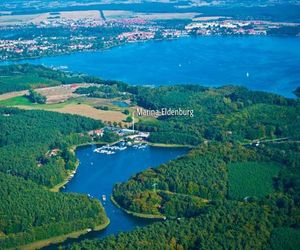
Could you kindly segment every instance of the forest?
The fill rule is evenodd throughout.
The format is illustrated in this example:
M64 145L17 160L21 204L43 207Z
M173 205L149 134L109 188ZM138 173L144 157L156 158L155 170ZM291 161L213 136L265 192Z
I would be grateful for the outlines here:
M208 207L203 215L188 219L174 220L168 220L164 222L154 223L150 226L138 229L132 232L122 233L116 236L108 237L102 240L87 240L71 245L67 249L77 250L82 249L155 249L232 249L279 249L276 245L281 245L286 242L285 238L287 235L285 230L281 227L275 230L273 225L274 215L269 211L268 207L258 206L252 203L244 203L233 201L227 201L221 204L216 204ZM290 229L295 231L293 235L292 248L281 248L284 249L299 249L299 238L295 237L299 234L299 229ZM272 240L270 244L270 236Z
M32 89L31 90L30 88L29 93L26 97L33 103L44 104L46 103L47 99L46 97L37 92Z
M11 108L0 108L0 152L1 156L0 161L0 172L6 173L8 172L12 175L19 176L45 186L51 187L63 181L67 175L67 170L64 166L69 163L63 157L64 152L68 151L68 147L90 141L90 138L84 132L104 126L100 122L91 119L73 115L65 115L53 112L39 111L28 111ZM48 151L56 148L60 149L62 153L52 157L46 156Z
M205 140L213 140L221 142L228 141L243 141L259 139L288 137L299 138L300 134L300 129L298 125L300 121L299 113L300 105L299 99L288 99L278 95L257 91L251 91L243 87L232 86L228 86L217 88L209 88L191 85L177 85L157 88L146 88L140 87L131 93L135 93L134 98L138 105L147 109L174 108L178 108L194 110L194 117L166 116L160 117L156 120L149 120L142 121L136 125L138 129L145 130L151 132L150 141L164 143L196 145Z
M91 76L80 74L66 72L53 68L49 68L39 65L21 64L4 66L0 66L0 94L15 91L25 90L46 87L55 86L63 84L82 83L90 83L109 84L115 81L107 81Z
M97 128L102 127L102 123L94 120L78 116L42 111L28 111L12 108L0 107L0 194L0 212L1 216L0 229L0 249L28 244L32 242L94 227L107 223L107 218L101 204L96 200L77 194L67 194L50 192L49 188L64 181L70 172L77 167L77 159L70 150L71 146L91 141L85 132ZM49 153L56 148L57 155Z
M254 147L246 148L240 145L216 143L209 143L191 151L188 155L154 169L149 169L132 177L129 181L116 185L113 194L118 203L132 211L148 214L160 214L166 216L166 220L152 224L146 227L100 240L87 240L69 245L66 249L141 249L203 249L298 249L300 245L299 237L300 229L300 179L299 170L300 162L299 143L286 143L270 146L266 145L259 149ZM230 175L228 178L228 164L249 164L251 161L254 165L258 162L265 162L265 168L278 163L279 173L273 173L272 182L273 189L263 195L256 196L251 190L243 196L232 196L227 188L231 186ZM265 192L264 179L251 178L251 187L259 185ZM244 182L234 186L236 192L244 189ZM262 170L257 174L263 173L262 178L267 173ZM173 199L164 194L176 195ZM156 189L151 185L157 183ZM207 200L202 199L206 194ZM201 199L203 203L196 202Z
M132 205L136 210L141 210L129 202L138 200L139 191L143 189L150 189L154 182L158 184L158 189L167 190L174 192L192 194L206 199L213 200L226 197L227 193L228 163L247 161L270 161L274 158L282 164L286 164L283 159L291 161L299 156L292 155L288 158L281 154L280 158L273 155L266 157L265 153L258 153L252 148L246 148L239 144L256 140L275 140L279 138L288 138L295 141L299 139L300 133L300 102L296 99L289 99L273 94L257 91L251 91L241 87L227 86L214 89L191 85L182 87L181 85L156 88L146 88L139 90L135 97L137 104L145 108L153 109L179 107L193 109L195 114L194 118L186 117L164 117L155 121L140 122L136 126L141 129L151 131L150 140L168 143L172 140L177 143L196 145L203 141L199 147L186 156L154 169L150 169L138 174L125 183L117 185L114 191L115 198L120 198L120 203L129 209ZM191 144L191 136L195 137L195 142ZM298 147L286 152L296 152ZM213 141L223 144L216 146ZM277 149L271 148L268 153Z
M137 87L134 91L134 101L140 106L150 109L180 107L194 110L195 118L183 117L160 117L156 120L152 119L142 120L136 125L138 129L151 131L150 140L156 142L198 145L186 155L155 168L150 168L131 177L128 181L116 184L113 191L113 198L122 207L137 214L165 216L166 220L132 232L124 233L101 240L89 240L69 246L70 249L116 249L134 249L142 247L146 249L275 249L290 240L294 245L287 244L283 249L297 249L300 245L298 238L300 222L300 159L299 136L300 112L298 99L289 99L273 94L250 90L240 87L229 86L217 88L210 88L183 85L154 88ZM292 234L286 234L286 229Z
M108 84L105 85L93 86L85 88L85 87L80 88L76 89L75 93L85 95L89 97L104 98L112 98L121 97L122 99L126 99L130 98L130 95L129 94L121 93L118 88L118 86L119 85L115 84L106 85Z
M25 245L32 242L66 234L71 232L78 231L89 228L94 228L107 222L105 212L101 204L95 199L90 199L84 195L74 194L56 193L49 191L45 188L36 184L31 181L27 181L20 177L16 177L9 174L0 173L0 212L1 216L0 231L0 247L1 249Z
M1 76L0 93L40 87L42 82L48 86L71 83L72 81L94 83L100 86L77 90L86 95L100 94L115 94L126 92L126 96L131 98L132 104L148 109L177 108L194 110L194 117L166 116L155 119L140 119L136 126L138 130L151 132L150 142L193 146L188 154L154 168L150 168L131 177L128 181L116 184L113 190L113 198L123 209L146 215L157 215L165 219L136 230L101 239L81 241L64 247L70 249L273 249L300 248L298 237L300 232L300 104L299 99L290 99L274 94L249 90L243 87L231 86L211 88L194 85L182 85L155 87L132 86L116 81L106 81L93 77L63 72L38 66L25 65L0 67ZM0 215L0 248L9 248L87 228L93 228L107 222L104 210L99 202L82 195L49 192L50 188L64 181L70 172L76 169L77 161L70 147L93 141L86 132L103 127L102 122L78 116L39 110L23 110L14 108L0 107ZM106 133L102 139L108 142L117 139L114 135ZM28 77L26 81L16 81L20 75Z

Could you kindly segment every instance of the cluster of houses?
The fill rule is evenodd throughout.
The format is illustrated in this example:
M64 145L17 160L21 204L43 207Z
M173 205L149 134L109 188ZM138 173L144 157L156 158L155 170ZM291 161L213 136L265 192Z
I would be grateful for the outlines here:
M103 137L104 133L104 130L102 129L95 129L97 130L92 130L88 132L88 135L93 137L97 136L98 137Z
M240 20L218 20L214 21L199 21L193 22L185 26L185 30L189 32L194 32L199 35L222 35L227 34L232 35L267 35L269 29L278 29L282 27L293 26L299 26L300 24L294 23L283 23L266 21L254 20L250 21Z
M130 32L126 32L122 33L116 37L118 38L116 39L123 41L132 42L140 40L147 40L154 39L155 35L155 32L143 31L134 31Z
M46 156L49 157L54 157L58 155L60 151L61 150L57 148L53 148L55 149L52 149L46 153Z
M189 31L195 31L197 34L202 35L214 35L216 34L221 35L225 34L246 35L265 35L267 34L268 26L263 23L250 21L236 20L226 20L224 21L218 21L198 22L194 22L186 26L185 29Z

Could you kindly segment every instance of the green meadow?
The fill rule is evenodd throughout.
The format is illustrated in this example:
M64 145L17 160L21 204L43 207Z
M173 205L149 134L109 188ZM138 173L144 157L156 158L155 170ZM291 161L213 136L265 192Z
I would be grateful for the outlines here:
M280 169L279 165L275 163L253 162L245 162L241 163L233 163L228 165L229 173L229 198L234 199L242 199L246 197L254 197L261 198L268 194L272 193L274 191L273 182L273 177L277 175Z
M5 100L1 100L0 103L0 105L7 106L11 106L9 107L16 106L28 106L28 108L41 109L53 109L62 108L68 104L76 103L76 101L72 99L73 100L68 100L62 103L48 104L42 104L32 103L29 99L24 96L16 96L18 97L13 97Z
M0 105L6 106L10 106L27 105L25 106L31 105L29 106L34 105L29 99L24 96L16 96L18 97L13 97L8 99L2 100L0 101Z

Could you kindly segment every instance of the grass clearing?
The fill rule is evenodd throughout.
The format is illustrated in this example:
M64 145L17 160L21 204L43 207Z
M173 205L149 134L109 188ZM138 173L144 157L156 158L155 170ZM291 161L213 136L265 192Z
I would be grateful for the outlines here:
M10 99L2 100L0 101L0 105L7 106L11 106L26 105L30 106L34 105L29 99L24 96L15 96L17 97L8 98Z
M114 109L106 111L94 108L91 104L88 98L82 97L71 98L63 102L59 103L39 104L30 102L24 95L20 96L17 96L18 92L14 92L16 96L12 95L13 97L9 98L11 96L6 96L8 99L3 98L2 101L0 98L0 105L19 108L28 110L33 109L38 109L63 113L80 115L98 120L114 122L121 122L126 119L126 115L122 113L123 109L114 106L110 104L110 100L104 100L110 107L114 107ZM6 93L2 96L7 95Z
M62 108L67 105L75 103L75 101L73 100L69 100L63 103L47 104L42 104L32 103L28 98L23 95L24 96L18 96L14 97L4 100L0 100L0 105L7 106L12 106L21 108L26 109L55 109Z
M232 199L242 199L246 197L255 197L259 198L263 197L268 194L272 193L274 191L273 182L273 177L277 175L280 169L280 165L275 163L255 162L244 162L242 163L234 163L228 165L229 173L229 197Z

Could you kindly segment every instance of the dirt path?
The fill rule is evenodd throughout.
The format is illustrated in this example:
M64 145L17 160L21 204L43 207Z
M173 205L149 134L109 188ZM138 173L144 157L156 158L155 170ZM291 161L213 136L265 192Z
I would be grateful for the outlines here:
M22 90L24 91L8 92L10 93L1 94L0 97L0 101L8 99L19 96L22 96L28 93L28 91L26 90Z

